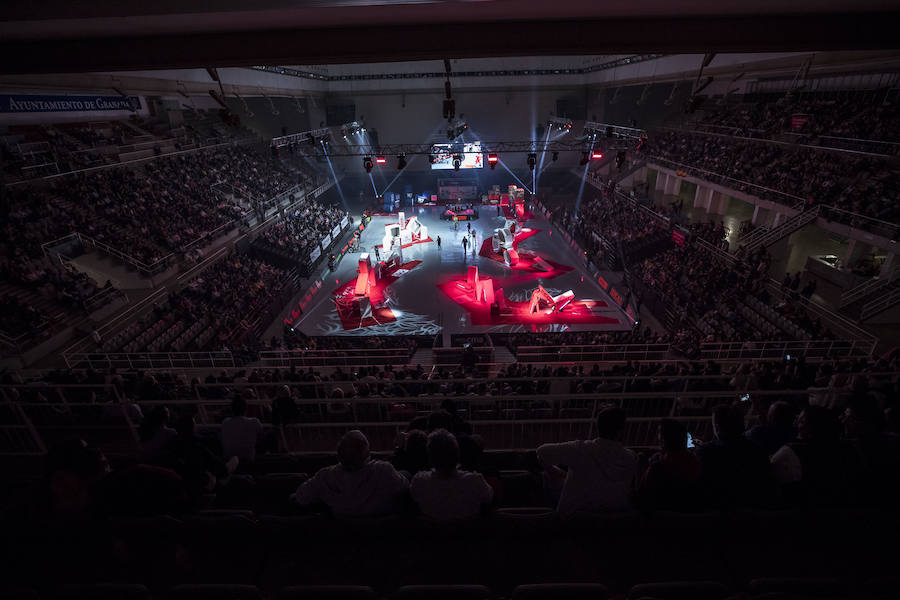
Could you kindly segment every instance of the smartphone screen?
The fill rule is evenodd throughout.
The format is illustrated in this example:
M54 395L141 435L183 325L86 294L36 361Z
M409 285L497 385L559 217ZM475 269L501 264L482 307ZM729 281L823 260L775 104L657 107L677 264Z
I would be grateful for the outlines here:
M687 434L687 448L694 448L694 445L692 436L689 431Z

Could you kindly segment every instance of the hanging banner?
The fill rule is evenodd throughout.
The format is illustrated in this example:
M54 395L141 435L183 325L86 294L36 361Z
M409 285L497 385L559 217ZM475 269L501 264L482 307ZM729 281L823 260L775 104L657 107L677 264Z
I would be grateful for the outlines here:
M0 113L26 113L59 112L110 111L137 111L142 109L140 97L134 96L80 96L58 95L8 95L2 94L0 98Z
M315 247L313 251L310 254L309 260L309 264L314 264L317 259L321 256L321 250L319 247Z
M336 225L333 229L331 233L331 238L336 240L340 233L341 229L341 225Z

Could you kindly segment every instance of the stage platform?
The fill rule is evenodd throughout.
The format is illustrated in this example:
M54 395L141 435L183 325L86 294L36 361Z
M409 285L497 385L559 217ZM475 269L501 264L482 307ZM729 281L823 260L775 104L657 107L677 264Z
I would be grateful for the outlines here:
M480 207L480 220L459 223L455 230L453 223L440 219L443 207L416 207L405 212L407 217L416 216L427 228L428 240L405 247L402 252L403 268L393 270L377 288L377 306L364 303L358 309L352 301L360 253L348 253L329 276L320 275L321 284L309 298L300 315L294 307L286 307L284 315L296 329L310 336L422 335L472 333L503 333L541 331L630 330L632 321L592 279L583 266L584 262L570 247L555 228L539 214L521 224L524 233L517 236L517 249L524 262L516 267L508 267L489 251L493 230L504 225L504 216L497 216L496 206ZM490 279L494 289L501 289L511 309L506 314L493 315L489 306L469 301L463 292L468 266L477 265L480 279ZM360 251L369 252L374 263L376 245L383 260L386 256L381 246L386 224L398 222L396 216L374 215L361 237ZM545 309L531 314L525 309L539 284L553 297L572 289L575 300L559 314ZM468 231L468 224L475 232L474 243L470 235L465 254L462 242Z

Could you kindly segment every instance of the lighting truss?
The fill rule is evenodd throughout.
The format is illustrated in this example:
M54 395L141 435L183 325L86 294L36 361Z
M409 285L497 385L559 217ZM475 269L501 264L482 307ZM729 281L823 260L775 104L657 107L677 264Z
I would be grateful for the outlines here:
M328 136L329 132L329 128L322 128L313 130L272 138L271 142L271 146L275 148L280 148L292 144L302 144ZM310 155L315 154L312 151Z
M595 139L603 137L614 138L639 139L646 136L646 130L642 129L589 121L584 123L583 136L591 139Z
M582 154L589 149L590 144L584 140L569 140L546 141L503 141L481 142L480 152L486 154L525 154L545 152L558 153L577 153ZM438 147L431 143L417 144L384 144L380 145L364 144L343 144L328 148L328 155L334 157L351 156L394 156L433 155L447 152L447 147ZM606 149L631 147L637 144L639 137L612 140L604 145ZM315 156L315 147L299 144L295 152L311 156ZM462 143L458 143L458 147L451 148L455 152L464 152ZM286 138L276 138L271 142L275 145L276 140L282 140Z
M343 124L341 128L341 134L344 138L358 133L365 132L365 127L357 121L347 123Z
M573 127L573 123L571 119L565 118L555 117L551 117L547 122L547 126L548 130L552 131L557 130L568 133Z

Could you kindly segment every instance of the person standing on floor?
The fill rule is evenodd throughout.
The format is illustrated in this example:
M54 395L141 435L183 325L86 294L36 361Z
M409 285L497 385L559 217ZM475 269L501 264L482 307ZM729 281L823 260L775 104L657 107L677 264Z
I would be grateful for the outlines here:
M462 240L462 244L464 249L464 254L465 254L467 250L468 240L468 236L464 236Z
M439 235L438 235L436 239L436 241L438 249L439 251L441 248L441 239Z

